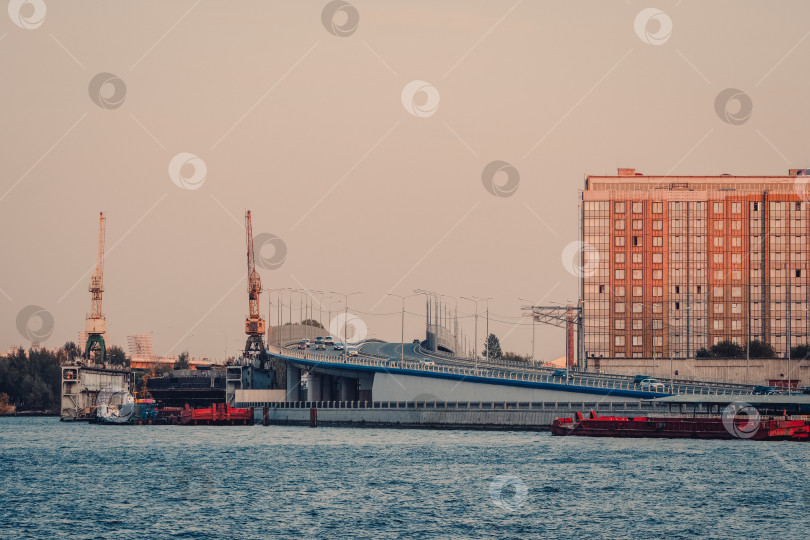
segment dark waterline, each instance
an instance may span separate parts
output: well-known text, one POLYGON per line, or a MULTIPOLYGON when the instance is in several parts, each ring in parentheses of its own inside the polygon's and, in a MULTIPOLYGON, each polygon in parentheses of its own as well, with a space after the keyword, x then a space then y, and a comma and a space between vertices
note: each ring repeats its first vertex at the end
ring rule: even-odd
POLYGON ((807 471, 810 444, 782 442, 601 439, 553 437, 549 433, 278 427, 105 426, 61 423, 55 418, 2 418, 0 428, 0 537, 148 538, 389 537, 593 537, 634 538, 706 536, 720 538, 807 537, 810 524, 810 489, 807 471))

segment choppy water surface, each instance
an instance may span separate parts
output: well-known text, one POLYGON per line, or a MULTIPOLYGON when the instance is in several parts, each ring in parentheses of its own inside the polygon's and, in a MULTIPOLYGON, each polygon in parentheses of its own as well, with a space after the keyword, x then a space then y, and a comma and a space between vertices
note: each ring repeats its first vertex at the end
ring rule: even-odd
POLYGON ((0 538, 27 536, 223 538, 312 537, 627 537, 806 537, 810 524, 810 485, 807 472, 810 444, 783 442, 600 439, 553 437, 549 433, 261 427, 107 426, 61 423, 53 418, 0 418, 0 538))

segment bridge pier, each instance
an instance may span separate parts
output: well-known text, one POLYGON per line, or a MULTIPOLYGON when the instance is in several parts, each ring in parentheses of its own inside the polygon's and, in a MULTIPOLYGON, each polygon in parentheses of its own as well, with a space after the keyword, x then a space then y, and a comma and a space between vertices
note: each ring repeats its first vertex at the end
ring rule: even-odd
POLYGON ((345 402, 357 400, 357 390, 358 380, 354 378, 340 377, 339 380, 339 400, 345 402))
POLYGON ((373 401, 372 392, 374 377, 373 375, 371 376, 361 376, 358 380, 358 401, 365 402, 369 402, 373 401))
POLYGON ((324 374, 322 377, 322 393, 323 401, 335 401, 337 396, 335 390, 335 379, 333 375, 324 374))
POLYGON ((322 387, 323 381, 322 375, 311 371, 308 377, 308 395, 307 400, 311 402, 323 401, 323 392, 322 387))
POLYGON ((289 363, 287 365, 287 390, 286 401, 291 402, 296 402, 301 400, 301 393, 300 389, 301 377, 301 369, 289 363))

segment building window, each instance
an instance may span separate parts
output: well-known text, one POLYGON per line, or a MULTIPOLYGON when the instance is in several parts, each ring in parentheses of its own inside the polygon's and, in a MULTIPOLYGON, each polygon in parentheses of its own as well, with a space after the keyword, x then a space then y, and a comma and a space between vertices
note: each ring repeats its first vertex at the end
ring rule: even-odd
POLYGON ((625 230, 625 220, 623 219, 619 219, 615 220, 615 230, 625 230))
POLYGON ((723 297, 723 288, 721 287, 714 287, 713 292, 713 296, 716 297, 723 297))
POLYGON ((653 345, 656 347, 662 347, 663 345, 663 337, 661 336, 654 336, 653 339, 653 345))
POLYGON ((625 212, 625 202, 615 202, 614 205, 614 212, 617 214, 624 214, 625 212))
POLYGON ((735 230, 741 230, 741 220, 736 220, 732 221, 732 229, 735 230))
POLYGON ((663 237, 661 236, 654 236, 653 239, 653 246, 655 247, 659 247, 663 246, 663 237))
POLYGON ((680 294, 680 287, 681 286, 678 285, 674 286, 674 294, 680 294))
POLYGON ((632 304, 632 309, 633 313, 642 313, 643 309, 643 304, 639 302, 636 302, 632 304))
POLYGON ((662 313, 663 311, 663 304, 661 303, 653 303, 652 305, 652 309, 653 313, 662 313))
POLYGON ((632 205, 632 212, 635 214, 641 214, 642 212, 642 202, 633 202, 632 205))
POLYGON ((759 210, 758 206, 758 202, 754 202, 753 205, 753 210, 754 212, 758 212, 759 210))
POLYGON ((625 345, 625 336, 621 335, 616 335, 614 338, 614 342, 615 346, 620 347, 624 347, 625 345))
POLYGON ((643 254, 641 253, 633 253, 632 256, 632 262, 635 263, 642 263, 643 261, 643 254))
POLYGON ((742 296, 741 291, 741 287, 732 287, 732 297, 740 297, 742 296))
POLYGON ((741 330, 742 328, 742 321, 738 320, 732 320, 732 330, 741 330))
POLYGON ((716 314, 722 314, 724 311, 724 305, 721 303, 715 303, 713 308, 713 312, 716 314))
POLYGON ((621 247, 625 246, 625 237, 623 236, 616 236, 615 239, 615 246, 620 247, 621 247))
POLYGON ((737 214, 741 213, 741 203, 739 202, 732 202, 732 213, 737 214))
POLYGON ((721 253, 715 253, 713 256, 713 261, 716 263, 723 263, 723 254, 721 253))
POLYGON ((615 263, 619 264, 623 264, 625 261, 625 254, 623 253, 615 253, 614 257, 615 261, 615 263))
POLYGON ((663 320, 661 319, 653 319, 653 327, 652 325, 653 330, 659 330, 663 329, 663 320))
POLYGON ((714 246, 717 247, 723 247, 723 237, 721 237, 717 236, 719 237, 714 237, 714 246))
POLYGON ((642 220, 632 220, 632 226, 633 230, 642 230, 642 220))
POLYGON ((663 288, 661 287, 654 287, 652 288, 653 296, 656 297, 661 297, 663 294, 663 288))
POLYGON ((616 302, 614 308, 614 312, 617 313, 625 313, 625 303, 623 302, 616 302))
POLYGON ((614 329, 617 330, 624 330, 625 328, 625 319, 615 319, 614 324, 614 329))
POLYGON ((623 286, 617 286, 614 288, 615 296, 620 297, 624 297, 625 295, 625 287, 623 286))
POLYGON ((800 269, 796 269, 795 272, 795 277, 798 278, 802 277, 801 272, 802 274, 802 270, 800 269))
POLYGON ((652 256, 652 262, 655 263, 663 263, 663 254, 661 253, 653 253, 652 256))
POLYGON ((654 220, 652 224, 653 231, 654 230, 660 231, 663 230, 663 221, 661 220, 654 220))
POLYGON ((732 243, 731 242, 732 247, 741 247, 742 245, 742 238, 740 237, 734 237, 731 239, 732 243))
POLYGON ((723 230, 723 228, 724 222, 721 220, 717 220, 715 221, 714 222, 714 230, 723 230))
POLYGON ((652 213, 657 214, 662 214, 663 212, 663 203, 661 202, 653 202, 652 205, 652 213))
POLYGON ((632 239, 632 245, 636 247, 641 246, 643 245, 642 238, 641 236, 633 236, 632 239))
POLYGON ((632 279, 635 280, 642 280, 643 278, 643 271, 639 269, 637 269, 632 271, 632 279))
POLYGON ((615 279, 618 280, 624 280, 625 278, 625 270, 621 269, 616 269, 614 272, 615 279))
POLYGON ((724 279, 723 270, 717 270, 715 271, 714 272, 714 279, 717 280, 722 280, 724 279))
POLYGON ((643 321, 640 319, 635 319, 631 322, 633 322, 633 329, 636 330, 642 330, 643 328, 643 321))
POLYGON ((741 280, 741 271, 739 270, 732 270, 731 275, 732 273, 732 279, 737 281, 741 280))
POLYGON ((632 340, 633 346, 638 347, 642 346, 642 336, 638 335, 633 335, 632 340))
POLYGON ((663 279, 663 271, 661 270, 653 270, 652 275, 653 279, 655 280, 659 280, 663 279))
POLYGON ((741 264, 742 262, 742 254, 737 253, 731 255, 731 261, 732 263, 741 264))
POLYGON ((713 328, 716 330, 723 330, 724 328, 723 320, 721 319, 715 319, 713 322, 713 328))
POLYGON ((634 286, 633 288, 632 286, 632 293, 634 297, 638 297, 642 296, 642 287, 638 286, 634 286))
POLYGON ((717 214, 723 214, 723 203, 721 202, 714 202, 713 205, 714 213, 717 214))

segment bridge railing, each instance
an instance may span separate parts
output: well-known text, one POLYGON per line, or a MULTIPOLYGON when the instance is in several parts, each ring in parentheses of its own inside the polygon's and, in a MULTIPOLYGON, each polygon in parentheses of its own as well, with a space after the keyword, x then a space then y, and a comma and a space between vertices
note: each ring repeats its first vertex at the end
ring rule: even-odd
POLYGON ((706 385, 682 384, 646 389, 640 388, 631 380, 596 378, 581 372, 572 372, 569 376, 567 384, 564 379, 554 377, 549 373, 510 371, 500 370, 485 366, 479 368, 430 363, 403 361, 392 361, 387 359, 365 355, 351 356, 323 354, 314 354, 304 350, 286 349, 282 350, 273 347, 277 354, 324 363, 359 365, 372 367, 408 369, 432 373, 442 373, 473 377, 480 377, 498 380, 559 384, 611 390, 621 390, 652 393, 663 396, 675 394, 680 395, 745 395, 751 393, 744 388, 728 388, 706 385))

